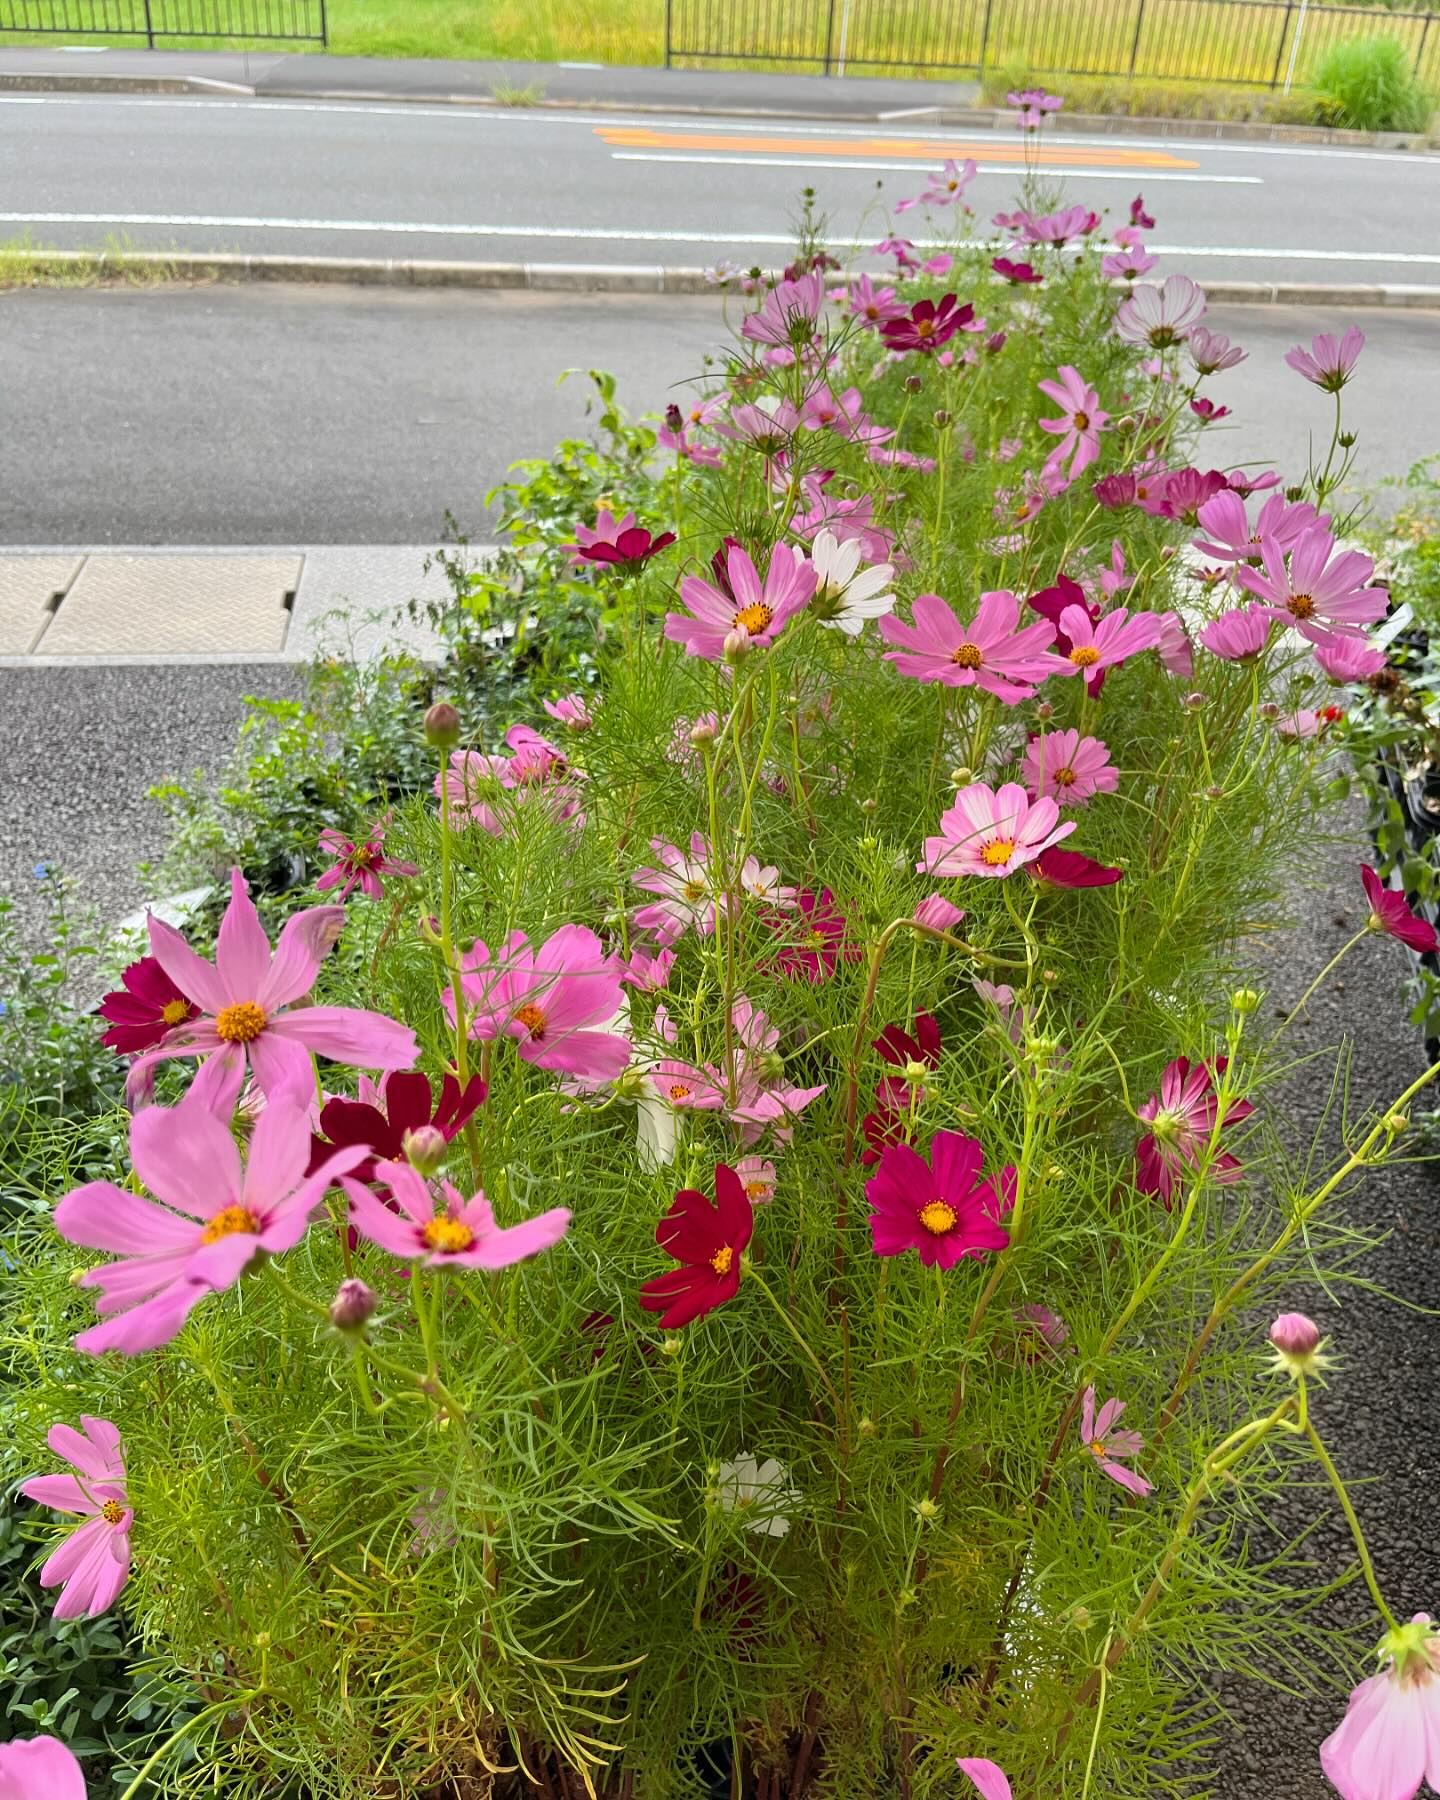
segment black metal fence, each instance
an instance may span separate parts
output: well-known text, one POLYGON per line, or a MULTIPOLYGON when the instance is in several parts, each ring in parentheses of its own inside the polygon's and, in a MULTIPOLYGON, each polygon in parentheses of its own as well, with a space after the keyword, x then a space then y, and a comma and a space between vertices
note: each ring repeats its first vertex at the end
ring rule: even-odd
POLYGON ((160 40, 263 40, 327 42, 326 0, 0 0, 0 33, 22 33, 71 38, 101 37, 143 39, 150 49, 160 40))
POLYGON ((666 0, 666 61, 762 64, 824 74, 867 73, 975 72, 1016 66, 1040 74, 1220 82, 1276 88, 1292 78, 1303 81, 1308 68, 1338 41, 1382 33, 1399 39, 1421 80, 1440 89, 1440 21, 1429 13, 1313 4, 1306 0, 666 0))

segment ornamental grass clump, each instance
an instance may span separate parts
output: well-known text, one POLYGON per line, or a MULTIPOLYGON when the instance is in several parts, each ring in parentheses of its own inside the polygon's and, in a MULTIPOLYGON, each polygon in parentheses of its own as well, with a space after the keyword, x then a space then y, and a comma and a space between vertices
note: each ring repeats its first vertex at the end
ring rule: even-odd
MULTIPOLYGON (((1197 1791, 1217 1726, 1199 1696, 1209 1674, 1272 1669, 1289 1684, 1352 1675, 1365 1647, 1315 1621, 1309 1570, 1247 1555, 1247 1529, 1290 1487, 1345 1513, 1380 1614, 1384 1658, 1325 1757, 1344 1795, 1389 1800, 1377 1731, 1440 1667, 1428 1624, 1375 1590, 1358 1515, 1327 1448, 1345 1421, 1342 1331, 1326 1382, 1275 1309, 1321 1306, 1316 1279, 1356 1254, 1335 1205, 1402 1140, 1411 1088, 1353 1125, 1338 1161, 1289 1160, 1272 1088, 1291 1043, 1253 987, 1257 933, 1303 877, 1328 759, 1317 648, 1360 644, 1387 602, 1327 494, 1286 498, 1278 472, 1212 467, 1196 393, 1221 339, 1186 354, 1206 300, 1185 278, 1111 291, 1097 215, 1028 184, 998 236, 976 227, 951 168, 919 197, 953 241, 923 264, 891 237, 895 274, 829 294, 809 266, 754 294, 721 361, 653 465, 588 516, 523 529, 594 602, 593 682, 538 694, 524 717, 427 716, 434 791, 328 827, 332 871, 271 947, 237 874, 213 960, 165 926, 100 1023, 135 1065, 130 1149, 17 1237, 8 1340, 34 1497, 65 1516, 35 1535, 65 1609, 115 1602, 196 1691, 188 1762, 160 1741, 147 1777, 161 1792, 370 1800, 375 1796, 827 1796, 1153 1796, 1197 1791)), ((1152 225, 1137 197, 1121 247, 1152 225)))

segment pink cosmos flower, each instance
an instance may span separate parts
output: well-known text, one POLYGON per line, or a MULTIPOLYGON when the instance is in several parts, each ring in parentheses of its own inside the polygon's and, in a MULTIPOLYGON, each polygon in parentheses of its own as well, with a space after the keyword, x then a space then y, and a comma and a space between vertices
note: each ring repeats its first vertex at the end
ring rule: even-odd
POLYGON ((1123 870, 1102 864, 1078 852, 1051 846, 1027 865, 1027 873, 1039 886, 1069 889, 1083 889, 1115 884, 1123 878, 1123 870))
POLYGON ((121 975, 122 988, 106 994, 96 1010, 112 1026, 101 1038, 101 1043, 124 1055, 142 1052, 160 1044, 171 1030, 193 1018, 198 1010, 182 993, 153 957, 144 957, 126 967, 121 975))
POLYGON ((1100 451, 1099 435, 1109 423, 1110 415, 1098 408, 1098 392, 1083 381, 1072 365, 1061 365, 1058 370, 1059 381, 1040 381, 1037 386, 1061 409, 1061 417, 1038 420, 1041 430, 1062 439, 1045 463, 1046 473, 1059 469, 1070 459, 1069 476, 1075 480, 1098 458, 1100 451))
POLYGON ((486 754, 469 750, 453 751, 443 776, 437 775, 434 788, 437 798, 448 798, 453 820, 476 824, 492 836, 501 836, 505 829, 507 812, 536 802, 550 808, 556 818, 579 826, 583 821, 574 768, 559 747, 523 722, 510 728, 504 740, 510 755, 486 754))
POLYGON ((899 300, 893 287, 877 287, 867 275, 860 275, 851 282, 848 289, 847 300, 851 313, 867 325, 877 328, 889 320, 904 317, 907 310, 903 302, 899 300))
POLYGON ((737 1046, 735 1099, 726 1115, 741 1128, 742 1141, 748 1145, 758 1140, 768 1126, 776 1126, 782 1142, 787 1138, 794 1119, 825 1091, 825 1085, 801 1088, 786 1080, 783 1062, 778 1053, 779 1033, 762 1010, 743 995, 737 997, 732 1008, 732 1033, 737 1046))
POLYGON ((955 906, 940 893, 932 893, 917 904, 912 916, 919 923, 940 930, 948 930, 966 916, 963 910, 955 906))
POLYGON ((931 1015, 919 1012, 913 1022, 913 1036, 897 1024, 889 1024, 871 1044, 887 1063, 902 1073, 883 1077, 875 1089, 877 1104, 885 1112, 905 1112, 923 1103, 927 1095, 922 1083, 923 1071, 938 1068, 942 1049, 942 1039, 938 1025, 931 1015))
POLYGON ((1227 489, 1226 476, 1219 470, 1203 471, 1189 467, 1168 471, 1162 492, 1150 503, 1139 502, 1145 510, 1153 515, 1175 519, 1191 525, 1196 525, 1200 508, 1217 494, 1227 489))
POLYGON ((723 454, 717 447, 703 445, 692 440, 679 420, 679 408, 667 408, 666 422, 657 430, 657 443, 660 448, 674 451, 679 458, 691 462, 694 466, 717 468, 723 465, 723 454), (672 424, 669 417, 673 411, 676 422, 672 424))
POLYGON ((1116 333, 1125 341, 1161 349, 1183 341, 1207 310, 1204 289, 1187 276, 1176 274, 1168 277, 1161 286, 1138 285, 1117 310, 1115 325, 1116 333))
POLYGON ((1293 627, 1313 643, 1326 643, 1334 632, 1344 632, 1377 622, 1387 611, 1389 593, 1383 586, 1370 585, 1375 570, 1372 558, 1357 550, 1346 550, 1335 555, 1335 537, 1323 524, 1308 526, 1293 544, 1287 569, 1283 548, 1273 540, 1262 540, 1263 574, 1246 566, 1237 568, 1237 580, 1264 603, 1270 615, 1293 627))
POLYGON ((1047 620, 1019 628, 1020 602, 1012 591, 998 590, 983 592, 974 622, 963 626, 950 606, 936 594, 921 594, 912 605, 914 623, 908 626, 892 615, 879 620, 880 635, 897 649, 884 653, 901 673, 923 682, 937 682, 954 687, 976 686, 1011 705, 1031 697, 1036 686, 1052 673, 1069 672, 1062 660, 1048 651, 1056 632, 1047 620))
POLYGON ((1043 277, 1030 262, 1013 260, 1005 257, 997 256, 991 262, 992 271, 1001 276, 1014 287, 1042 283, 1043 277))
POLYGON ((947 293, 937 303, 926 298, 916 302, 907 315, 886 321, 881 326, 881 335, 888 350, 932 354, 974 319, 974 307, 968 303, 960 304, 955 294, 947 293))
POLYGON ((1286 364, 1324 391, 1335 393, 1348 383, 1365 342, 1364 333, 1352 325, 1338 340, 1333 334, 1324 333, 1314 336, 1309 353, 1300 346, 1295 346, 1284 357, 1286 364))
POLYGON ((659 1062, 651 1071, 651 1080, 660 1098, 678 1111, 718 1111, 724 1107, 726 1099, 721 1072, 711 1067, 697 1067, 682 1060, 668 1058, 659 1062))
MULTIPOLYGON (((1162 1073, 1160 1089, 1139 1108, 1137 1116, 1153 1127, 1137 1148, 1137 1192, 1160 1194, 1168 1209, 1175 1191, 1196 1167, 1214 1132, 1220 1106, 1214 1083, 1228 1065, 1225 1057, 1192 1064, 1187 1057, 1178 1057, 1162 1073)), ((1239 1181, 1244 1171, 1234 1156, 1218 1149, 1209 1166, 1209 1179, 1221 1185, 1239 1181)), ((1220 1128, 1222 1132, 1246 1119, 1255 1109, 1247 1100, 1232 1100, 1220 1128)))
POLYGON ((503 1269, 552 1247, 564 1237, 572 1214, 566 1208, 554 1208, 510 1227, 499 1227, 483 1191, 466 1200, 447 1180, 437 1184, 441 1195, 410 1165, 397 1165, 386 1173, 393 1208, 382 1203, 368 1187, 350 1178, 341 1180, 349 1202, 351 1222, 361 1235, 395 1257, 419 1261, 428 1266, 491 1270, 503 1269))
POLYGON ((607 510, 600 510, 594 528, 577 525, 572 562, 612 565, 629 571, 639 568, 654 555, 675 541, 675 532, 666 532, 654 537, 648 529, 638 525, 634 512, 627 513, 618 521, 607 510))
POLYGON ((1277 718, 1274 722, 1274 730, 1285 738, 1305 740, 1322 736, 1330 726, 1337 723, 1345 717, 1341 708, 1330 706, 1320 709, 1302 708, 1291 714, 1277 718))
POLYGON ((755 342, 800 349, 809 345, 815 337, 817 323, 824 306, 825 292, 823 271, 815 270, 793 280, 781 280, 766 295, 760 309, 747 314, 741 326, 742 336, 755 342))
POLYGON ((982 1800, 1014 1800, 1009 1781, 998 1765, 988 1759, 980 1758, 957 1757, 957 1766, 974 1785, 982 1800))
POLYGON ((1113 1480, 1134 1494, 1143 1497, 1151 1491, 1151 1484, 1136 1472, 1114 1459, 1134 1457, 1143 1447, 1143 1437, 1133 1430, 1117 1428, 1127 1404, 1115 1398, 1108 1400, 1096 1414, 1096 1390, 1092 1384, 1083 1395, 1080 1434, 1083 1447, 1096 1461, 1099 1468, 1113 1480))
POLYGON ((1440 940, 1433 926, 1416 916, 1408 904, 1402 891, 1395 891, 1385 887, 1374 868, 1361 864, 1362 884, 1370 907, 1369 928, 1393 937, 1415 951, 1433 952, 1440 948, 1440 940))
POLYGON ((1384 651, 1371 648, 1362 637, 1336 634, 1329 642, 1315 645, 1315 660, 1333 682, 1343 684, 1369 679, 1388 665, 1384 651))
POLYGON ((1093 484, 1092 492, 1097 502, 1107 510, 1114 510, 1136 503, 1136 477, 1128 472, 1109 475, 1099 479, 1093 484))
POLYGON ((1074 238, 1091 234, 1098 226, 1101 218, 1094 211, 1079 205, 1073 205, 1051 214, 1026 219, 1023 228, 1024 237, 1031 242, 1052 244, 1058 249, 1074 238))
POLYGON ((0 1800, 86 1800, 87 1788, 81 1765, 67 1746, 53 1736, 38 1735, 28 1739, 15 1739, 0 1747, 0 1800))
POLYGON ((778 1183, 776 1164, 757 1155, 751 1155, 739 1159, 735 1165, 735 1171, 752 1206, 767 1203, 773 1200, 778 1183))
POLYGON ((1129 615, 1124 608, 1114 609, 1093 623, 1083 606, 1067 606, 1061 616, 1061 629, 1072 645, 1061 664, 1061 672, 1083 674, 1089 693, 1096 693, 1103 673, 1134 655, 1156 646, 1161 634, 1158 616, 1144 611, 1129 615))
POLYGON ((83 1414, 79 1431, 65 1424, 52 1425, 47 1435, 48 1447, 77 1473, 35 1477, 21 1484, 20 1492, 38 1504, 83 1517, 84 1521, 50 1555, 39 1572, 42 1586, 61 1586, 53 1615, 58 1619, 99 1616, 110 1609, 129 1576, 130 1532, 134 1514, 127 1501, 125 1468, 118 1429, 108 1421, 83 1414))
POLYGON ((1042 88, 1032 88, 1024 90, 1008 92, 1006 103, 1017 110, 1017 125, 1022 131, 1033 132, 1040 129, 1049 113, 1060 110, 1064 104, 1063 98, 1049 93, 1042 88))
POLYGON ((69 1242, 115 1253, 122 1260, 89 1270, 79 1284, 100 1289, 97 1310, 104 1322, 80 1334, 75 1348, 92 1355, 114 1348, 131 1356, 171 1341, 198 1302, 234 1284, 260 1253, 277 1254, 298 1244, 333 1181, 365 1161, 366 1149, 355 1144, 338 1150, 310 1175, 311 1134, 308 1114, 289 1097, 271 1097, 255 1124, 245 1167, 228 1125, 211 1111, 196 1082, 175 1109, 147 1108, 133 1118, 130 1135, 131 1160, 137 1177, 163 1205, 106 1181, 91 1182, 68 1193, 54 1210, 55 1229, 69 1242))
POLYGON ((1388 1631, 1377 1652, 1389 1665, 1359 1684, 1351 1693, 1343 1721, 1319 1748, 1324 1774, 1344 1800, 1413 1800, 1422 1786, 1440 1793, 1440 1638, 1428 1614, 1416 1613, 1410 1622, 1388 1631))
POLYGON ((1316 523, 1319 515, 1310 503, 1290 503, 1283 494, 1273 495, 1263 504, 1252 528, 1242 496, 1229 487, 1210 496, 1197 510, 1197 523, 1207 535, 1192 541, 1201 554, 1223 563, 1260 562, 1263 539, 1269 537, 1287 552, 1308 527, 1316 523))
POLYGON ((727 421, 716 420, 712 427, 718 434, 748 445, 766 457, 773 457, 786 451, 801 425, 799 412, 789 401, 772 395, 763 395, 757 401, 731 405, 727 421))
POLYGON ((1172 674, 1188 679, 1193 674, 1193 650, 1188 633, 1180 616, 1171 610, 1159 615, 1160 628, 1156 649, 1163 666, 1172 674))
POLYGON ((1070 729, 1031 738, 1024 753, 1023 772, 1034 799, 1038 800, 1048 793, 1061 805, 1085 805, 1095 793, 1116 791, 1120 773, 1110 761, 1107 746, 1101 741, 1070 729))
POLYGON ((805 608, 814 592, 817 577, 814 567, 799 549, 780 543, 773 548, 763 587, 751 557, 737 545, 728 550, 725 567, 730 594, 698 576, 683 577, 680 597, 690 614, 667 613, 663 635, 671 641, 683 644, 687 654, 716 662, 723 660, 726 636, 737 631, 751 646, 770 646, 794 616, 805 608))
POLYGON ((699 832, 693 832, 687 852, 656 838, 650 844, 658 859, 659 867, 643 867, 632 874, 631 881, 638 887, 659 897, 657 901, 637 909, 634 921, 638 929, 653 933, 663 948, 673 945, 687 930, 694 929, 702 936, 714 934, 718 918, 728 904, 725 896, 716 893, 710 866, 711 855, 708 840, 699 832))
POLYGON ((577 693, 561 697, 558 701, 544 700, 541 704, 548 715, 571 730, 578 733, 591 729, 593 719, 586 696, 577 693))
MULTIPOLYGON (((608 1028, 622 1009, 621 973, 592 930, 571 923, 557 929, 540 947, 532 947, 524 932, 513 932, 497 957, 479 940, 459 959, 469 1035, 487 1042, 507 1035, 517 1040, 519 1057, 537 1067, 560 1072, 590 1084, 616 1080, 630 1062, 630 1039, 608 1028)), ((452 1011, 454 1001, 446 994, 446 1011, 452 1011)))
POLYGON ((312 989, 322 961, 337 940, 344 923, 344 908, 326 905, 293 915, 284 924, 273 953, 239 869, 232 871, 231 898, 217 936, 214 964, 202 960, 178 931, 151 913, 148 923, 152 954, 183 995, 197 1006, 197 1016, 175 1028, 132 1066, 126 1088, 132 1099, 149 1092, 150 1072, 160 1061, 193 1056, 202 1059, 193 1086, 205 1106, 229 1115, 239 1094, 248 1065, 261 1089, 271 1101, 288 1091, 307 1095, 313 1085, 312 1052, 352 1066, 389 1070, 413 1067, 419 1052, 413 1031, 382 1014, 349 1007, 294 1005, 312 989))
POLYGON ((1143 194, 1137 194, 1130 204, 1129 215, 1132 226, 1144 230, 1155 229, 1155 219, 1147 213, 1144 207, 1143 194))
POLYGON ((923 1265, 950 1268, 963 1258, 976 1258, 1009 1245, 1009 1233, 1000 1222, 1006 1208, 1002 1194, 1015 1178, 1010 1167, 1001 1174, 1001 1193, 982 1174, 982 1148, 978 1140, 941 1130, 932 1137, 929 1163, 908 1144, 890 1144, 883 1149, 875 1174, 866 1182, 873 1250, 877 1256, 894 1256, 915 1249, 923 1265))
POLYGON ((1070 1339, 1070 1331, 1062 1319, 1043 1304, 1031 1302, 1013 1308, 1013 1316, 1019 1329, 1021 1352, 1027 1361, 1034 1361, 1063 1349, 1070 1339))
POLYGON ((386 857, 383 846, 384 828, 377 825, 361 843, 357 844, 332 827, 322 830, 318 839, 320 848, 334 859, 333 866, 320 876, 315 885, 320 892, 340 887, 338 899, 343 904, 358 884, 369 899, 383 898, 382 876, 412 876, 419 873, 418 866, 386 857))
POLYGON ((860 541, 862 559, 868 563, 881 563, 891 554, 893 534, 874 523, 874 499, 869 494, 848 498, 827 492, 824 479, 810 473, 801 479, 801 491, 808 504, 805 510, 796 512, 790 523, 791 532, 810 541, 822 530, 828 529, 837 542, 860 541))
POLYGON ((1101 262, 1102 275, 1110 279, 1122 279, 1132 282, 1156 267, 1159 259, 1137 247, 1128 247, 1122 251, 1105 255, 1101 262))
POLYGON ((953 159, 947 159, 941 172, 929 175, 926 187, 918 197, 899 200, 894 209, 897 214, 921 206, 942 206, 955 204, 961 200, 966 188, 978 172, 974 159, 967 159, 963 166, 953 159))
POLYGON ((1252 604, 1225 613, 1204 627, 1199 634, 1202 644, 1213 654, 1225 660, 1252 660, 1265 649, 1272 627, 1272 614, 1267 610, 1252 604))
POLYGON ((860 948, 849 941, 847 917, 836 906, 830 889, 826 888, 817 893, 808 888, 797 891, 794 911, 772 915, 762 921, 777 940, 771 966, 786 975, 801 976, 814 983, 830 978, 841 961, 852 962, 861 956, 860 948))
POLYGON ((898 274, 920 267, 919 259, 913 254, 915 247, 912 241, 893 235, 880 241, 874 248, 872 253, 876 255, 891 255, 895 258, 898 274))
POLYGON ((973 783, 957 791, 952 806, 941 816, 941 836, 925 839, 925 858, 916 868, 934 875, 1005 878, 1074 831, 1074 821, 1061 822, 1057 804, 1047 797, 1032 802, 1020 785, 1008 782, 995 791, 983 783, 973 783))
POLYGON ((667 988, 676 953, 667 947, 652 952, 637 947, 632 953, 622 972, 622 982, 643 992, 658 992, 667 988))
POLYGON ((738 881, 741 890, 752 898, 782 910, 794 910, 797 889, 780 883, 778 867, 762 866, 756 857, 752 855, 746 857, 739 872, 738 881))

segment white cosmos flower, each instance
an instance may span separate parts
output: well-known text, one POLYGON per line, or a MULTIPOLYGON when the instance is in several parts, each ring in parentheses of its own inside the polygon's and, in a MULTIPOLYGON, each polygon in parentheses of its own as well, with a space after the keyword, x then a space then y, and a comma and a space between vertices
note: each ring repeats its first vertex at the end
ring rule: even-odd
POLYGON ((1192 328, 1207 311, 1206 292, 1188 276, 1176 274, 1168 277, 1162 285, 1138 284, 1117 311, 1115 325, 1116 334, 1132 343, 1161 348, 1176 344, 1188 337, 1192 328))
POLYGON ((816 532, 809 553, 817 575, 816 589, 806 610, 822 623, 853 637, 859 635, 867 621, 892 612, 897 598, 888 588, 895 572, 888 562, 861 569, 862 542, 857 537, 840 542, 828 527, 816 532))
POLYGON ((720 1503, 726 1510, 742 1514, 746 1529, 774 1537, 784 1536, 790 1528, 789 1510, 800 1504, 802 1496, 788 1481, 784 1467, 772 1457, 761 1463, 749 1454, 742 1454, 736 1460, 719 1464, 717 1488, 720 1503))

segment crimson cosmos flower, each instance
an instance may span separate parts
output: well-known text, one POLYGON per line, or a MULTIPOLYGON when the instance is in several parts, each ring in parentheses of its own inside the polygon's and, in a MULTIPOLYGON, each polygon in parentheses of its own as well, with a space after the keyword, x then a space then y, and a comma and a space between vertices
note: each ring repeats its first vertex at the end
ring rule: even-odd
POLYGON ((954 293, 948 293, 937 302, 926 299, 918 301, 907 316, 882 322, 880 331, 887 348, 895 351, 929 353, 939 348, 974 319, 974 307, 968 303, 961 305, 954 293))
POLYGON ((1361 878, 1370 907, 1369 928, 1390 935, 1411 949, 1420 952, 1434 952, 1440 948, 1440 941, 1433 926, 1416 916, 1408 904, 1403 893, 1387 889, 1373 867, 1361 864, 1361 878))
MULTIPOLYGON (((862 1166, 874 1167, 886 1147, 904 1141, 910 1103, 911 1085, 903 1076, 885 1076, 875 1087, 877 1110, 865 1114, 860 1125, 867 1145, 860 1158, 862 1166)), ((902 1069, 912 1063, 934 1070, 939 1064, 942 1042, 939 1027, 932 1016, 924 1013, 916 1015, 913 1036, 894 1023, 885 1028, 872 1046, 889 1064, 902 1069)), ((923 1088, 916 1088, 917 1101, 924 1099, 923 1088)))
POLYGON ((383 1164, 407 1162, 405 1139, 413 1131, 432 1126, 448 1143, 463 1129, 486 1098, 487 1085, 479 1075, 471 1077, 463 1090, 454 1076, 445 1075, 438 1104, 433 1102, 430 1080, 421 1072, 391 1072, 378 1086, 367 1082, 360 1101, 336 1096, 327 1101, 320 1113, 320 1133, 314 1138, 309 1172, 314 1173, 337 1147, 365 1146, 372 1154, 352 1171, 354 1180, 368 1182, 384 1179, 383 1164))
POLYGON ((154 957, 146 956, 129 965, 121 974, 122 988, 106 994, 96 1011, 112 1024, 99 1041, 123 1055, 142 1052, 159 1044, 171 1029, 190 1020, 198 1011, 168 976, 154 957))
POLYGON ((1053 846, 1043 851, 1034 861, 1024 865, 1031 878, 1043 886, 1078 889, 1112 885, 1123 878, 1123 869, 1105 865, 1078 852, 1053 846))
POLYGON ((635 570, 651 557, 675 541, 675 534, 669 531, 653 537, 648 529, 638 524, 633 513, 627 513, 617 522, 608 511, 602 510, 598 515, 595 527, 577 526, 573 560, 612 565, 635 570))
POLYGON ((742 1257, 753 1233, 753 1208, 739 1174, 726 1164, 716 1164, 714 1206, 706 1195, 695 1189, 679 1190, 656 1230, 656 1242, 681 1266, 645 1283, 640 1290, 641 1306, 661 1314, 659 1322, 663 1329, 675 1329, 699 1319, 736 1296, 740 1282, 742 1257))
POLYGON ((1044 277, 1027 261, 1015 261, 1002 256, 996 256, 991 263, 992 270, 1013 285, 1039 284, 1044 277))
POLYGON ((861 955, 859 949, 846 941, 847 919, 835 906, 830 888, 824 888, 818 895, 810 888, 798 891, 793 912, 766 915, 763 924, 780 938, 771 967, 788 975, 801 976, 814 983, 830 978, 840 960, 853 961, 861 955))

